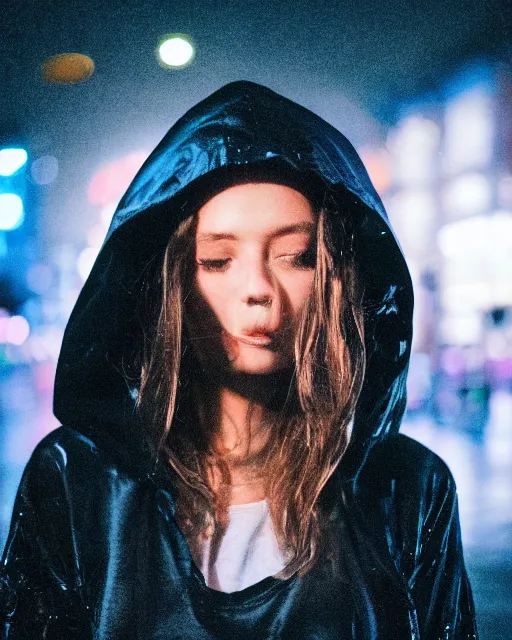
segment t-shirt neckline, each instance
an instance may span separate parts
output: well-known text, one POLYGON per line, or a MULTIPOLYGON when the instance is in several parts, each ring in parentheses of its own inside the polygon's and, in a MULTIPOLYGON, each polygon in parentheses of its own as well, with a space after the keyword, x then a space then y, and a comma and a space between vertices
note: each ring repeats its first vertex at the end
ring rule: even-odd
POLYGON ((243 608, 251 604, 256 604, 257 602, 275 591, 279 591, 288 587, 297 579, 298 574, 295 574, 285 579, 280 579, 270 576, 264 578, 258 582, 241 590, 230 592, 220 591, 207 586, 203 574, 192 559, 193 584, 201 594, 209 600, 215 607, 224 609, 243 608))

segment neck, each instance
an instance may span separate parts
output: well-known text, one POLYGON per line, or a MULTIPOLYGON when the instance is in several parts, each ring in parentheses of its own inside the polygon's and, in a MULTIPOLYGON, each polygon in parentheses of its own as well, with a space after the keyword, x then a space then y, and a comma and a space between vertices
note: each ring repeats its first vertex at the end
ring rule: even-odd
POLYGON ((239 503, 262 499, 264 495, 264 464, 270 437, 269 427, 279 408, 279 403, 276 393, 288 379, 280 375, 254 376, 243 375, 225 376, 216 384, 210 383, 205 391, 205 398, 207 406, 207 419, 212 427, 212 441, 220 461, 219 467, 214 471, 214 483, 217 487, 229 486, 233 503, 239 503))
POLYGON ((222 386, 215 390, 216 398, 212 406, 217 406, 216 417, 212 416, 213 432, 213 443, 218 453, 230 467, 247 466, 255 463, 255 459, 262 450, 268 436, 266 425, 270 416, 268 411, 264 405, 241 394, 232 388, 222 386))

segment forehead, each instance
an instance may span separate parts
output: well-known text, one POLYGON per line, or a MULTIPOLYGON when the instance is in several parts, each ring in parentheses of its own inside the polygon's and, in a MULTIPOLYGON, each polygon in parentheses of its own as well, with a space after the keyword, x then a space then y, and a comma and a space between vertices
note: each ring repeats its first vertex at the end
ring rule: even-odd
POLYGON ((268 234, 287 226, 298 225, 298 230, 307 231, 315 221, 315 215, 310 201, 301 193, 290 187, 272 183, 250 183, 231 187, 218 193, 202 206, 198 213, 197 229, 198 239, 208 233, 231 233, 235 235, 254 233, 268 234))

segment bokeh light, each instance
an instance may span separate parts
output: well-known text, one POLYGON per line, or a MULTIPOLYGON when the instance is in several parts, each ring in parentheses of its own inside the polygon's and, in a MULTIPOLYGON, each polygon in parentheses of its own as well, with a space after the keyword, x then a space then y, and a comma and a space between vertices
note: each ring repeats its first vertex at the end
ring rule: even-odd
POLYGON ((4 148, 0 150, 0 175, 5 177, 13 175, 16 172, 26 163, 28 156, 26 150, 21 148, 4 148))
POLYGON ((32 162, 30 170, 32 178, 36 184, 45 185, 52 183, 57 177, 59 168, 57 159, 53 156, 49 155, 45 155, 38 158, 32 162))
POLYGON ((4 193, 0 195, 0 230, 6 231, 15 229, 21 225, 24 215, 23 201, 19 195, 12 193, 4 193))
POLYGON ((441 136, 441 131, 438 124, 426 118, 417 116, 410 116, 402 121, 397 128, 391 131, 388 136, 387 147, 393 159, 393 179, 397 185, 422 185, 431 184, 437 174, 438 152, 441 136))
POLYGON ((193 61, 195 54, 195 47, 190 37, 184 34, 173 34, 165 38, 160 44, 158 48, 158 54, 160 62, 165 66, 171 68, 182 68, 188 65, 193 61))
POLYGON ((444 167, 448 174, 453 174, 466 169, 484 169, 489 167, 492 158, 494 137, 494 122, 492 97, 484 87, 477 86, 473 89, 465 92, 451 101, 446 107, 445 120, 444 167))
POLYGON ((47 292, 51 287, 53 280, 53 274, 52 270, 48 265, 41 263, 35 263, 28 269, 26 278, 28 286, 36 293, 41 295, 47 292))
POLYGON ((100 207, 110 206, 115 202, 114 211, 117 203, 133 179, 148 156, 148 152, 143 150, 130 153, 113 162, 112 162, 101 168, 94 174, 88 188, 87 197, 90 204, 102 206, 100 207))
POLYGON ((9 343, 20 347, 27 339, 30 333, 30 327, 26 318, 20 315, 10 316, 1 315, 0 318, 0 343, 4 344, 9 343))
POLYGON ((42 75, 44 80, 49 83, 62 84, 76 84, 85 81, 93 74, 95 67, 93 60, 89 56, 79 53, 62 53, 47 59, 42 66, 42 75))
POLYGON ((83 281, 85 281, 89 275, 91 271, 97 256, 99 252, 99 248, 90 247, 86 247, 79 255, 77 261, 77 269, 79 274, 83 281))
POLYGON ((17 315, 11 317, 7 326, 6 341, 14 345, 19 346, 23 344, 29 336, 30 330, 29 324, 26 318, 22 316, 17 315))
POLYGON ((391 182, 391 158, 389 153, 386 149, 380 148, 374 148, 366 146, 358 150, 360 155, 367 170, 374 187, 381 196, 389 189, 391 182))
POLYGON ((117 201, 112 201, 103 207, 100 212, 100 216, 101 224, 104 226, 105 230, 108 229, 117 206, 117 201))
POLYGON ((466 172, 447 183, 441 193, 441 200, 444 209, 450 218, 460 217, 464 217, 483 213, 489 210, 492 204, 492 193, 491 184, 488 178, 484 173, 476 172, 466 172))

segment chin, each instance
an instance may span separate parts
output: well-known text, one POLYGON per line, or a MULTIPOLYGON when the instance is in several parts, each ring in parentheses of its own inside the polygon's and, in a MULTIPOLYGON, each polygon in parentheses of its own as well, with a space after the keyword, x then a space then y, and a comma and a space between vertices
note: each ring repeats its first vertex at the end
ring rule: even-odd
POLYGON ((245 358, 241 356, 234 361, 231 362, 231 368, 233 372, 256 375, 262 375, 276 373, 285 369, 290 365, 289 360, 274 354, 264 354, 260 357, 255 357, 245 358))

